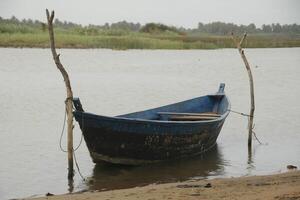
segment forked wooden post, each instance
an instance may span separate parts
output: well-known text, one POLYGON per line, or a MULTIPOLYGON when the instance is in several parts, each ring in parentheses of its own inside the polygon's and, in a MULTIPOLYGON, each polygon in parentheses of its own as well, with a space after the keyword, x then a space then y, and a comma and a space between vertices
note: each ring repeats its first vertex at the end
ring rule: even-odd
POLYGON ((251 149, 252 143, 252 136, 253 122, 255 107, 254 91, 254 87, 253 78, 250 66, 245 55, 244 51, 241 47, 247 35, 246 32, 243 36, 240 42, 238 42, 232 32, 232 38, 239 52, 246 67, 248 73, 250 86, 251 104, 249 120, 248 125, 248 131, 249 129, 248 136, 248 150, 251 149))
POLYGON ((67 131, 67 136, 68 140, 67 144, 68 154, 68 179, 73 179, 74 174, 73 165, 73 111, 72 113, 73 104, 72 99, 73 101, 73 95, 69 78, 67 71, 64 68, 60 61, 59 54, 57 54, 55 46, 53 27, 54 11, 52 11, 50 16, 48 9, 46 9, 47 20, 48 24, 48 28, 50 40, 50 45, 54 61, 57 67, 60 71, 63 77, 65 84, 66 88, 67 96, 65 103, 66 104, 67 120, 67 126, 68 124, 67 131))

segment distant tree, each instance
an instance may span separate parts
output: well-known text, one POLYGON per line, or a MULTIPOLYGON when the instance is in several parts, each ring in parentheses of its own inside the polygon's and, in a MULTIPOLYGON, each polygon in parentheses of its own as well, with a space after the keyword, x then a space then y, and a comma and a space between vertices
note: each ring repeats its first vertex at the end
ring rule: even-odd
POLYGON ((26 19, 26 23, 31 26, 33 25, 33 20, 32 19, 28 19, 27 21, 26 19))
POLYGON ((110 26, 111 29, 116 29, 130 31, 138 31, 140 29, 141 25, 138 23, 134 24, 136 23, 131 23, 124 20, 125 21, 115 22, 117 23, 112 23, 110 26))
POLYGON ((165 24, 153 23, 148 23, 140 29, 141 32, 150 33, 156 33, 165 32, 167 31, 176 33, 181 34, 181 33, 177 28, 169 26, 163 25, 165 24))
POLYGON ((288 24, 290 32, 296 33, 300 34, 300 25, 298 25, 294 23, 295 24, 289 25, 288 24))
POLYGON ((204 24, 200 22, 198 24, 198 29, 199 31, 203 31, 204 33, 204 24))
POLYGON ((272 26, 272 32, 276 33, 280 33, 282 29, 281 25, 278 23, 270 25, 272 26))
POLYGON ((246 32, 250 33, 254 33, 258 31, 254 23, 249 24, 246 28, 246 32))
POLYGON ((109 29, 110 27, 109 23, 105 23, 103 27, 105 29, 109 29))
POLYGON ((262 31, 265 33, 271 33, 272 31, 272 27, 269 25, 267 25, 263 24, 262 27, 262 31))
POLYGON ((14 23, 19 23, 19 20, 13 15, 10 19, 11 22, 14 23))
POLYGON ((63 22, 61 22, 57 17, 54 22, 54 25, 58 27, 63 27, 63 22))

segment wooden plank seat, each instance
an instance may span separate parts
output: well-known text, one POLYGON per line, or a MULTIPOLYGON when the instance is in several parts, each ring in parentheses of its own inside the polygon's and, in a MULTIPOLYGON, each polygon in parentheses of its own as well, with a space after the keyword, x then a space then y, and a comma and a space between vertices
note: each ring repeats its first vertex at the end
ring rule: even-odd
POLYGON ((159 112, 156 114, 161 115, 163 115, 168 116, 168 120, 175 121, 194 121, 209 120, 213 120, 221 116, 222 115, 213 112, 199 113, 186 113, 168 112, 159 112))

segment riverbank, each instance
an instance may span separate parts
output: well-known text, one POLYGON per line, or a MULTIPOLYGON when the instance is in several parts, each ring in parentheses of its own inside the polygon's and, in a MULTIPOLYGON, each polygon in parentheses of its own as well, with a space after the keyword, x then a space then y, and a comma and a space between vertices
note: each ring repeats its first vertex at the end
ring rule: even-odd
POLYGON ((281 200, 294 199, 292 200, 300 199, 300 170, 280 174, 264 176, 257 176, 233 178, 229 178, 208 180, 189 181, 165 184, 157 184, 134 188, 108 191, 101 192, 95 191, 81 193, 52 196, 38 198, 35 200, 42 200, 46 199, 53 200, 63 200, 68 199, 77 200, 86 199, 90 200, 99 199, 120 200, 143 199, 155 200, 166 199, 174 200, 187 199, 231 199, 276 199, 281 200))
MULTIPOLYGON (((130 49, 207 49, 230 48, 234 48, 232 40, 229 35, 219 36, 207 36, 171 35, 163 34, 159 35, 139 33, 130 33, 119 35, 84 35, 59 32, 55 34, 57 48, 78 48, 82 49, 91 48, 103 48, 123 50, 130 49)), ((0 47, 13 47, 22 48, 26 47, 33 48, 49 48, 49 37, 47 32, 39 32, 35 33, 0 33, 0 47)), ((272 35, 249 35, 244 45, 248 48, 269 48, 292 47, 300 47, 300 36, 272 35)))

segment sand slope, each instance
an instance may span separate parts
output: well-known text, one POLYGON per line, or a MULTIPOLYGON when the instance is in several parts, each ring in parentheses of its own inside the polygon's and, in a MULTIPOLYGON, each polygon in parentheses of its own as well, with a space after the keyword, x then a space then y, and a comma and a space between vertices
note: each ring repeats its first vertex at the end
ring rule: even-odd
POLYGON ((166 184, 150 185, 143 187, 138 187, 129 189, 125 189, 101 192, 88 192, 77 194, 62 195, 39 198, 37 199, 63 200, 67 199, 78 200, 92 200, 96 199, 107 200, 133 200, 137 199, 154 200, 160 200, 164 199, 169 200, 190 200, 199 199, 203 200, 210 199, 226 199, 230 200, 239 199, 247 200, 254 199, 262 199, 293 200, 300 199, 300 171, 292 171, 287 173, 265 176, 258 176, 234 178, 194 181, 190 181, 166 184))

